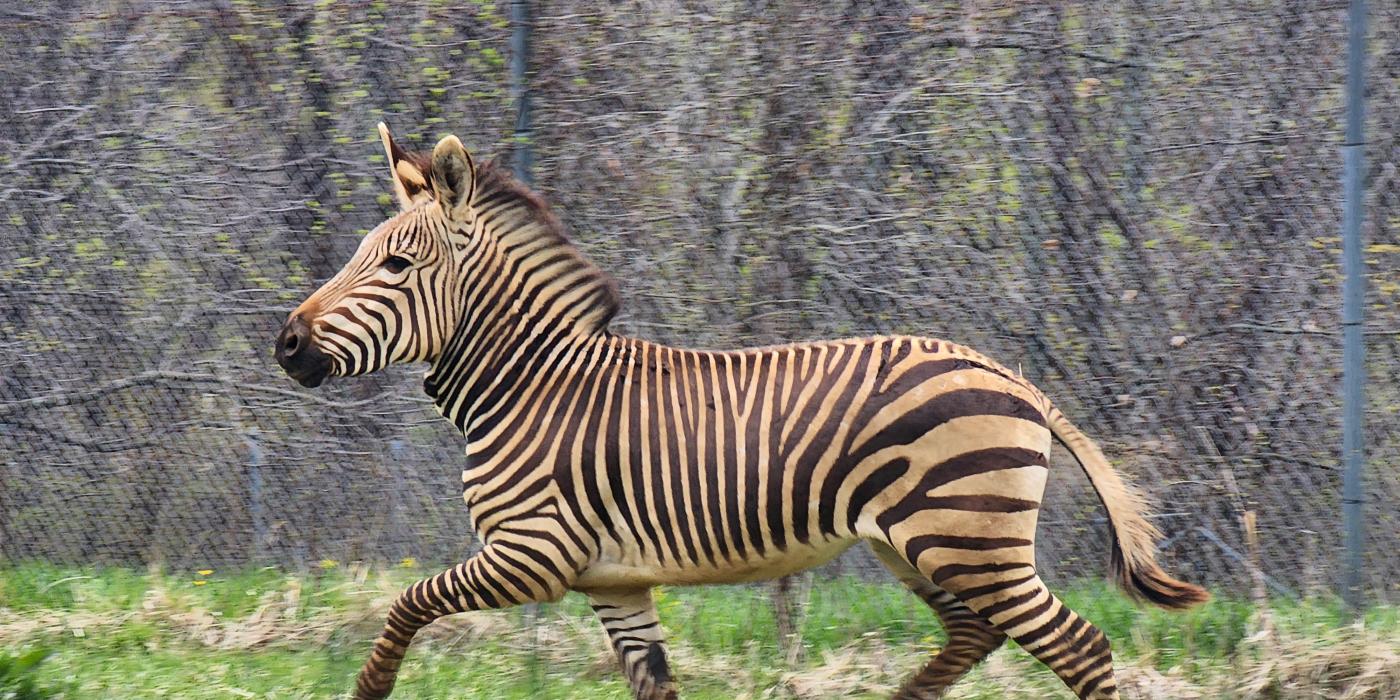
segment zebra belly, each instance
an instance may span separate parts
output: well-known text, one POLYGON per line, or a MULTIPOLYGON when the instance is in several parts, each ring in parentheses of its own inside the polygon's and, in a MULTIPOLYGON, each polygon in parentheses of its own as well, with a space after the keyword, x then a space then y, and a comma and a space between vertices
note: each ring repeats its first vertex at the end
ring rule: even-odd
POLYGON ((792 547, 780 552, 768 552, 763 557, 752 556, 742 560, 720 561, 717 566, 706 562, 697 563, 649 562, 626 563, 606 560, 596 562, 583 571, 573 586, 576 590, 633 588, 660 585, 690 585, 739 583, 768 580, 819 566, 836 557, 855 543, 857 538, 846 537, 829 539, 792 547))

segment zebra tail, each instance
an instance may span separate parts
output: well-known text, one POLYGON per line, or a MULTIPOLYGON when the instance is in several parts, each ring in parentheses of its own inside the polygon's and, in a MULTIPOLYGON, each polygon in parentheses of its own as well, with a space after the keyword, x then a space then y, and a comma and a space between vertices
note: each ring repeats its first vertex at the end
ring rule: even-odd
POLYGON ((1156 543, 1162 532, 1144 517, 1148 510, 1146 500, 1140 491, 1124 481, 1095 443, 1075 426, 1052 404, 1047 415, 1049 426, 1056 439, 1072 453, 1085 472, 1107 512, 1113 543, 1110 566, 1112 577, 1129 595, 1167 609, 1185 609, 1204 602, 1211 596, 1203 587, 1176 579, 1165 572, 1156 561, 1156 543))

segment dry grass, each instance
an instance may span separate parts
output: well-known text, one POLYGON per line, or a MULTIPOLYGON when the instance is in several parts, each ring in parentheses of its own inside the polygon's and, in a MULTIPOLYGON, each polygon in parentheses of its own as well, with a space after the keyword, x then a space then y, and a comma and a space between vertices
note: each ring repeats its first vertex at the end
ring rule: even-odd
POLYGON ((1235 670, 1240 676, 1235 688, 1243 700, 1394 700, 1400 697, 1400 638, 1393 634, 1385 635, 1358 627, 1309 638, 1277 638, 1260 641, 1237 656, 1235 670))
MULTIPOLYGON (((1204 700, 1208 698, 1235 698, 1239 700, 1393 700, 1400 697, 1400 638, 1356 626, 1317 636, 1300 637, 1272 631, 1251 639, 1233 659, 1203 660, 1188 677, 1183 667, 1160 671, 1146 658, 1118 660, 1118 674, 1124 697, 1142 700, 1204 700)), ((367 604, 357 612, 340 611, 305 618, 299 614, 295 589, 265 595, 253 614, 234 620, 175 604, 163 590, 151 591, 139 612, 105 613, 61 611, 14 612, 0 609, 0 645, 9 646, 37 638, 92 635, 137 622, 157 624, 177 638, 210 650, 235 651, 327 645, 337 636, 372 638, 394 596, 390 591, 368 596, 367 604)), ((917 645, 893 645, 871 634, 840 648, 825 650, 801 668, 780 673, 780 697, 806 699, 887 696, 928 657, 917 645)), ((528 630, 501 614, 486 612, 452 616, 432 624, 420 634, 424 646, 454 647, 482 640, 526 642, 549 662, 577 661, 586 656, 589 675, 601 677, 614 672, 614 663, 604 635, 588 621, 549 614, 528 630)), ((976 680, 954 689, 949 698, 981 698, 991 684, 1010 694, 1054 692, 1053 686, 1027 681, 1039 671, 1025 653, 1005 648, 988 659, 975 674, 976 680)), ((752 665, 752 655, 727 656, 701 652, 680 640, 671 648, 674 665, 688 677, 733 677, 735 698, 773 697, 773 689, 746 686, 747 674, 734 674, 733 669, 752 665)))

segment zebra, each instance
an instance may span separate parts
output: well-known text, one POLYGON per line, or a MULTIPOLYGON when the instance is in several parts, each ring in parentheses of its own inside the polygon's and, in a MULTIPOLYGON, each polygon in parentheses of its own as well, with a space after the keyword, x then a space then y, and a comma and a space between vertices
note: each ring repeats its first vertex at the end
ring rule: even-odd
POLYGON ((656 586, 746 582, 770 579, 820 565, 860 541, 942 620, 948 643, 898 689, 897 699, 934 698, 1010 638, 1057 674, 1079 698, 1118 699, 1108 638, 1050 592, 1034 566, 1035 529, 1054 439, 1073 453, 1108 513, 1112 575, 1129 595, 1174 610, 1206 601, 1205 589, 1170 577, 1154 560, 1159 530, 1147 518, 1143 496, 1119 476, 1097 445, 1021 374, 957 343, 925 337, 880 336, 726 351, 686 350, 613 333, 607 328, 620 303, 615 283, 575 248, 545 201, 492 161, 478 166, 457 136, 445 136, 430 153, 401 149, 382 122, 379 127, 399 211, 367 234, 346 266, 291 312, 276 340, 275 359, 292 379, 307 387, 401 363, 427 363, 423 386, 438 410, 466 439, 463 497, 483 547, 464 562, 410 586, 397 597, 356 683, 356 699, 388 697, 414 633, 443 615, 561 599, 570 590, 587 595, 637 699, 678 698, 651 589, 656 586))

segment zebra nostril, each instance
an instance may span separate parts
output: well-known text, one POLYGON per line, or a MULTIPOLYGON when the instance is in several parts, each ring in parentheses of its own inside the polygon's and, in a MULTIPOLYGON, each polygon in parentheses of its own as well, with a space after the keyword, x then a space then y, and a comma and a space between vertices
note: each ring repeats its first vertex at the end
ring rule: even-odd
POLYGON ((332 370, 330 358, 319 350, 309 322, 302 315, 298 314, 291 317, 283 327, 273 344, 275 360, 286 372, 290 377, 305 387, 316 387, 322 383, 332 370))
POLYGON ((285 359, 290 359, 299 355, 304 348, 309 345, 309 339, 310 331, 304 319, 298 317, 291 320, 284 328, 278 340, 278 354, 285 359))

